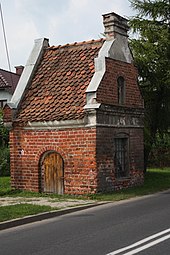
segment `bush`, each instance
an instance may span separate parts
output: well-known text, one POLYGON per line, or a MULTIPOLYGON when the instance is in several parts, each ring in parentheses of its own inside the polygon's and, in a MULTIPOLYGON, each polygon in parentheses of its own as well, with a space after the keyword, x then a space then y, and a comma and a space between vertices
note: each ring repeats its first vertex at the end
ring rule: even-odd
POLYGON ((7 147, 0 147, 0 176, 9 176, 10 174, 10 155, 9 148, 7 147))

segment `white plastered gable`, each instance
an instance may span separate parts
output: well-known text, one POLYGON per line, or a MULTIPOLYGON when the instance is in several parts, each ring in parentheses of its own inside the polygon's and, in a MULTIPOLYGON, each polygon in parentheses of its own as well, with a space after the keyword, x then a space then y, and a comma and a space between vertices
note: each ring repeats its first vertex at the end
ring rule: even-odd
POLYGON ((100 50, 97 58, 95 58, 95 72, 89 85, 87 88, 86 93, 86 104, 84 108, 86 109, 90 109, 99 108, 100 104, 96 102, 96 93, 99 86, 106 71, 106 57, 109 58, 116 60, 122 61, 128 63, 132 63, 133 59, 131 52, 128 45, 128 39, 126 36, 118 35, 116 37, 111 40, 106 40, 100 50))

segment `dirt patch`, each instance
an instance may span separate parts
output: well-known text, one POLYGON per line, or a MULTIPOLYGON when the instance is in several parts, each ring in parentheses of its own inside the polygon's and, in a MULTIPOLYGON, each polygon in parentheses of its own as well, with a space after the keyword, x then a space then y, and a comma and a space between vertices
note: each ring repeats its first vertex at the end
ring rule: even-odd
POLYGON ((96 201, 90 200, 86 200, 66 199, 61 201, 56 199, 57 198, 41 198, 43 197, 36 198, 14 197, 16 198, 10 197, 6 197, 4 198, 0 198, 0 206, 5 206, 19 204, 23 203, 41 205, 45 205, 53 207, 62 208, 71 207, 81 205, 91 204, 95 202, 96 201))

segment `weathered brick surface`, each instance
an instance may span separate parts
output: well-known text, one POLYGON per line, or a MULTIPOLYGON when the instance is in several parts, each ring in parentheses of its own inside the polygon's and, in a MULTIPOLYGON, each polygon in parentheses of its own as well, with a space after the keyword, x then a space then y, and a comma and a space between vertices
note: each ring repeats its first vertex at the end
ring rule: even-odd
POLYGON ((41 191, 41 171, 39 164, 42 155, 47 151, 53 150, 59 153, 62 157, 64 161, 64 184, 65 188, 64 192, 68 194, 76 194, 93 193, 101 191, 108 191, 115 190, 141 184, 143 180, 143 131, 140 129, 128 129, 124 128, 120 129, 112 128, 99 128, 98 126, 96 136, 96 129, 75 129, 57 131, 53 130, 49 131, 35 131, 16 129, 10 133, 11 161, 11 179, 12 187, 19 189, 37 191, 41 191), (116 180, 114 172, 114 139, 119 132, 127 133, 129 137, 129 178, 116 180))
POLYGON ((106 58, 106 72, 104 76, 97 92, 97 101, 101 103, 113 105, 118 105, 118 99, 117 82, 117 78, 120 76, 124 77, 125 81, 125 106, 128 107, 143 107, 143 100, 138 86, 137 79, 137 70, 133 64, 125 63, 124 62, 106 58))
POLYGON ((97 158, 98 180, 98 191, 111 191, 129 187, 139 185, 143 183, 143 130, 135 128, 131 129, 132 128, 105 128, 101 127, 97 129, 97 158), (127 178, 116 179, 115 177, 114 154, 115 156, 114 145, 114 139, 120 134, 126 134, 128 138, 129 148, 128 147, 129 153, 129 173, 127 178))
POLYGON ((65 193, 77 194, 90 193, 94 193, 96 190, 97 181, 96 166, 96 133, 95 129, 73 129, 57 131, 56 130, 40 131, 33 131, 16 128, 15 130, 11 131, 10 136, 11 162, 11 179, 12 187, 19 189, 23 189, 35 191, 41 191, 41 170, 39 166, 40 159, 44 152, 53 150, 59 153, 62 157, 64 161, 64 179, 65 193))

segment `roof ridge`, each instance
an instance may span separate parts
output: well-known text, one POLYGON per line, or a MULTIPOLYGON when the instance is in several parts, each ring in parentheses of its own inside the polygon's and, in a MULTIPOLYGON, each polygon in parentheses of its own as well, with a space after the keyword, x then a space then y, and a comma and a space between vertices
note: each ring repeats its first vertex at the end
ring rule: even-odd
POLYGON ((48 47, 48 49, 57 49, 69 47, 80 46, 88 44, 96 43, 105 41, 105 38, 102 38, 98 39, 94 39, 86 41, 79 42, 69 43, 63 45, 53 46, 48 47))
POLYGON ((16 73, 8 70, 7 70, 0 68, 0 71, 6 72, 12 74, 12 75, 21 76, 16 73))

